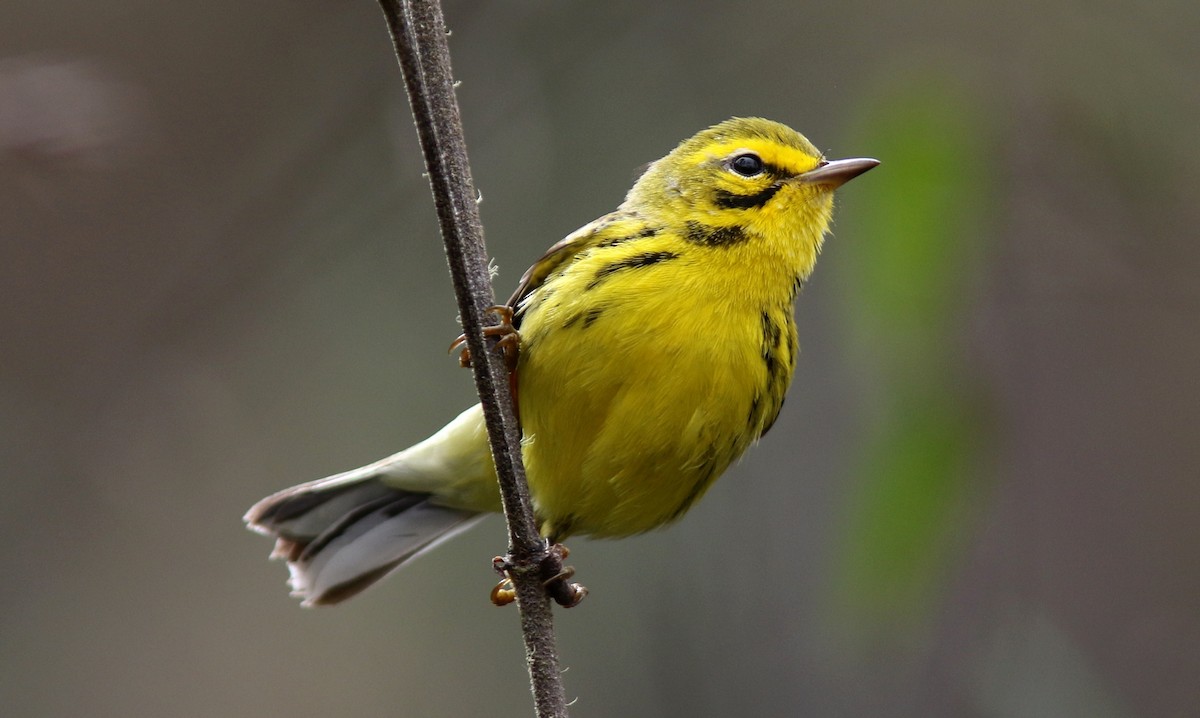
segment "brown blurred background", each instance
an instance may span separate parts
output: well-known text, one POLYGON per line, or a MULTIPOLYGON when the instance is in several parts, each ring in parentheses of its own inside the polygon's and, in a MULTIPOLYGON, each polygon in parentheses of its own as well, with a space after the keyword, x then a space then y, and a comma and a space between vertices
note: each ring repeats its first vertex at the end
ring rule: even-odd
MULTIPOLYGON (((559 613, 560 645, 575 716, 1175 717, 1200 715, 1200 188, 1199 4, 1193 2, 846 2, 821 3, 449 2, 446 12, 483 216, 503 295, 542 248, 617 204, 638 168, 698 129, 732 115, 764 115, 798 127, 831 156, 878 156, 885 165, 842 191, 836 230, 797 308, 804 350, 786 409, 773 430, 677 527, 622 542, 573 542, 573 561, 593 593, 581 608, 559 613)), ((494 518, 344 607, 306 612, 287 596, 284 567, 266 562, 269 542, 242 529, 240 514, 264 493, 378 458, 425 436, 474 400, 470 378, 443 351, 458 329, 430 200, 383 18, 374 2, 47 2, 17 0, 0 7, 0 693, 4 716, 529 716, 516 612, 489 606, 490 557, 503 549, 503 524, 494 518)))

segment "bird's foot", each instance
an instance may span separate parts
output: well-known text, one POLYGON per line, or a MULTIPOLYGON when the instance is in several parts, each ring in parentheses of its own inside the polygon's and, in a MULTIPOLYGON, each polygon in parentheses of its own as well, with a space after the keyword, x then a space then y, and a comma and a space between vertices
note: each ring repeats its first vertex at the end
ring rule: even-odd
MULTIPOLYGON (((548 596, 561 606, 568 608, 578 605, 588 594, 588 589, 580 584, 568 581, 576 574, 574 567, 564 566, 563 561, 569 554, 569 550, 560 543, 549 546, 545 557, 537 564, 537 570, 542 580, 542 584, 548 596)), ((508 556, 498 556, 493 559, 493 568, 504 577, 491 591, 491 600, 494 605, 501 606, 511 603, 516 600, 516 590, 510 573, 515 570, 515 565, 508 556)))
MULTIPOLYGON (((516 371, 519 356, 520 344, 520 334, 513 324, 514 310, 506 305, 495 305, 487 309, 488 313, 496 314, 500 319, 500 324, 485 327, 483 331, 484 337, 500 337, 495 346, 504 356, 509 373, 516 371)), ((466 334, 460 334, 451 344, 448 351, 452 353, 458 348, 460 352, 459 362, 462 367, 470 367, 472 361, 470 349, 466 345, 466 334)))

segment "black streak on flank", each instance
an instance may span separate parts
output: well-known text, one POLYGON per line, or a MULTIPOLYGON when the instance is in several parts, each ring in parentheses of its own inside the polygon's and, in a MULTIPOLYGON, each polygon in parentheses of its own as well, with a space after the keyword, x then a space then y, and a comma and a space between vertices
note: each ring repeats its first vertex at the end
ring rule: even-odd
POLYGON ((721 246, 729 246, 747 240, 747 235, 744 229, 737 225, 726 227, 714 227, 693 221, 689 221, 686 228, 685 239, 694 244, 716 247, 721 246))
POLYGON ((578 313, 574 314, 565 321, 562 326, 563 329, 569 329, 582 321, 582 328, 586 329, 596 321, 606 309, 603 305, 589 309, 586 313, 578 313))
POLYGON ((783 331, 771 318, 768 312, 763 311, 761 317, 763 338, 762 339, 762 354, 766 367, 768 377, 773 380, 775 376, 777 359, 776 352, 783 331))
POLYGON ((755 430, 760 419, 760 396, 757 392, 753 399, 747 419, 747 429, 752 432, 755 430))
POLYGON ((718 207, 725 209, 747 209, 761 207, 771 200, 782 187, 782 183, 777 182, 756 193, 747 195, 734 193, 724 190, 717 190, 714 199, 718 207))
POLYGON ((583 320, 583 328, 585 329, 595 322, 604 311, 604 307, 595 307, 588 310, 583 320))
POLYGON ((780 402, 773 415, 767 418, 765 422, 759 437, 764 437, 772 427, 780 414, 782 408, 786 397, 781 397, 780 402))
POLYGON ((608 277, 617 272, 626 269, 645 267, 678 258, 678 254, 667 251, 649 252, 634 255, 609 264, 599 269, 593 279, 586 285, 585 290, 593 289, 608 277))
MULTIPOLYGON (((715 478, 716 468, 712 463, 711 457, 708 463, 700 472, 700 476, 682 502, 672 513, 668 521, 674 521, 679 519, 704 492, 711 484, 715 478)), ((710 450, 710 454, 715 452, 710 450)))

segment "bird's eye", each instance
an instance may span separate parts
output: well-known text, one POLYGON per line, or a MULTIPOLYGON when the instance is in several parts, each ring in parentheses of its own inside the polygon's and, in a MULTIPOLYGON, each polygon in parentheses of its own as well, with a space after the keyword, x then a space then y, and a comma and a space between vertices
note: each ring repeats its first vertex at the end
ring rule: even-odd
POLYGON ((736 173, 744 177, 751 177, 760 174, 764 171, 764 164, 762 160, 758 155, 751 153, 745 153, 734 157, 730 162, 730 168, 736 173))

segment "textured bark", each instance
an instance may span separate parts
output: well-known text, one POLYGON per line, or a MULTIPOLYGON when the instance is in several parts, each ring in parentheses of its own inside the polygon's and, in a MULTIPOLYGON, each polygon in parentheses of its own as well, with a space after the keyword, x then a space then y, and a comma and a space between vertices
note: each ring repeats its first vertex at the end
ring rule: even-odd
POLYGON ((509 532, 509 567, 516 590, 537 717, 542 718, 568 716, 559 668, 551 604, 542 583, 548 552, 535 520, 521 457, 520 430, 514 409, 505 361, 488 346, 494 342, 482 334, 489 308, 495 303, 473 182, 471 177, 452 75, 444 21, 438 0, 380 0, 402 69, 436 205, 463 329, 473 361, 475 382, 483 406, 509 532))

